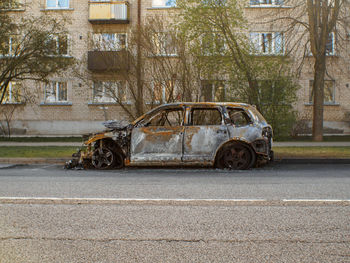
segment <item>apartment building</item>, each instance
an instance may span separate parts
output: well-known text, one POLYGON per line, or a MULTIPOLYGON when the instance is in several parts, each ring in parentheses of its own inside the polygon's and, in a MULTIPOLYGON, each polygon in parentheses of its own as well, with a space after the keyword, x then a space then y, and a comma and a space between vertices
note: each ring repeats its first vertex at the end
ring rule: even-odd
MULTIPOLYGON (((141 15, 141 22, 147 15, 161 15, 166 18, 168 14, 176 12, 176 0, 141 0, 141 7, 139 11, 138 0, 121 1, 103 0, 22 0, 23 7, 7 11, 16 16, 34 15, 65 16, 72 22, 67 25, 68 36, 55 39, 61 56, 75 57, 80 63, 81 70, 68 70, 63 75, 52 76, 47 83, 30 81, 10 83, 6 104, 19 103, 19 87, 24 86, 36 93, 36 102, 22 105, 16 111, 11 125, 14 134, 39 135, 71 135, 92 132, 103 128, 101 122, 111 119, 130 119, 123 107, 135 107, 127 91, 128 56, 124 49, 128 44, 131 32, 138 22, 138 10, 141 15), (115 101, 109 93, 112 89, 123 105, 115 101)), ((329 65, 325 82, 324 123, 326 133, 335 134, 350 134, 350 91, 349 39, 342 39, 341 49, 335 34, 331 34, 327 48, 329 65)), ((279 8, 289 8, 283 5, 283 0, 247 0, 245 14, 251 27, 247 33, 261 55, 272 56, 285 55, 289 48, 282 25, 278 23, 257 23, 268 19, 279 8)), ((300 88, 296 108, 308 126, 312 117, 312 86, 313 78, 312 57, 306 57, 299 78, 300 88)), ((225 82, 211 82, 203 79, 198 95, 192 98, 198 100, 224 100, 225 82)), ((166 92, 161 85, 152 87, 159 103, 166 100, 166 92)), ((159 46, 159 53, 167 49, 166 45, 172 41, 162 36, 159 46)), ((295 53, 295 61, 302 60, 302 55, 295 53)), ((175 56, 176 50, 164 52, 175 56)))

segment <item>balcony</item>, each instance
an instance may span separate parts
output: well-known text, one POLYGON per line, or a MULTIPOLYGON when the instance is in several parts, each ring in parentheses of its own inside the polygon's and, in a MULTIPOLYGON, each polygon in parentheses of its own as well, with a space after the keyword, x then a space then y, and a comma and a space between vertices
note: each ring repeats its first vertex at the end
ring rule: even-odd
POLYGON ((89 2, 89 22, 93 24, 129 24, 129 3, 126 1, 109 1, 111 2, 102 1, 98 2, 94 1, 95 2, 89 2))
POLYGON ((120 51, 88 51, 88 69, 92 71, 105 71, 110 72, 123 70, 127 71, 129 68, 129 54, 126 50, 122 50, 120 51))

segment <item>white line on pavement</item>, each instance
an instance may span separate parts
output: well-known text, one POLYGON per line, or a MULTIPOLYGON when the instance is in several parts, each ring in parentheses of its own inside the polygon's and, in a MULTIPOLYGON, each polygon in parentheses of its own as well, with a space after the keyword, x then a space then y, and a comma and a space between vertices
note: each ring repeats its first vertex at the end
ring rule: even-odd
POLYGON ((211 205, 215 204, 222 205, 290 205, 341 205, 350 206, 350 200, 332 199, 284 199, 278 200, 256 199, 166 199, 128 198, 70 198, 48 197, 0 197, 0 204, 137 204, 174 205, 211 205))

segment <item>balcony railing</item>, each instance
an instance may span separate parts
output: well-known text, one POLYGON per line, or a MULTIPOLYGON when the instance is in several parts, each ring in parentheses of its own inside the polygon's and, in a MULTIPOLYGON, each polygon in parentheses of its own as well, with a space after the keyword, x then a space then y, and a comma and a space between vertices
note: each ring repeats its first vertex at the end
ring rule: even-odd
POLYGON ((104 1, 95 1, 93 2, 89 2, 89 22, 93 24, 125 24, 129 23, 129 3, 126 1, 112 1, 108 2, 104 1))
POLYGON ((92 71, 100 71, 109 72, 113 71, 126 70, 126 72, 129 68, 129 54, 126 50, 123 50, 119 51, 88 51, 88 69, 92 71))

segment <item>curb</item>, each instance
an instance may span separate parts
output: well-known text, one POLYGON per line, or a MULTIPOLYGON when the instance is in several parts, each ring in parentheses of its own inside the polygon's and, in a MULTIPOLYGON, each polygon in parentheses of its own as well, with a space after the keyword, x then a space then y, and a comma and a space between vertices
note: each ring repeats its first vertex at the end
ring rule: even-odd
POLYGON ((51 164, 64 165, 65 163, 66 162, 70 160, 72 158, 0 158, 0 164, 51 164))
MULTIPOLYGON (((63 165, 72 158, 0 158, 0 169, 8 167, 11 165, 32 164, 52 164, 63 165)), ((339 159, 319 158, 285 158, 281 159, 277 158, 272 164, 350 164, 350 159, 348 158, 339 159)))
POLYGON ((346 158, 341 159, 341 158, 336 159, 324 158, 284 158, 282 159, 277 159, 273 162, 276 164, 350 164, 350 159, 346 158))

